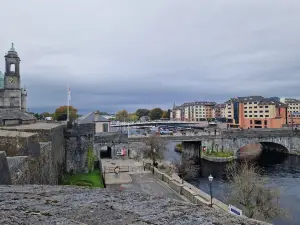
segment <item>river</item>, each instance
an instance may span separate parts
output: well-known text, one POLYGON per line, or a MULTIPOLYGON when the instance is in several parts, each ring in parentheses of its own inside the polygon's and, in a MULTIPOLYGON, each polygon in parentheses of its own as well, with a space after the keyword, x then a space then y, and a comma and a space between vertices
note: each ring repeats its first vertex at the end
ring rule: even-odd
MULTIPOLYGON (((277 155, 272 156, 271 154, 261 160, 258 165, 262 171, 262 176, 268 179, 269 185, 279 188, 280 194, 280 204, 289 214, 290 218, 288 222, 287 219, 277 218, 272 221, 275 225, 300 225, 300 156, 287 156, 279 160, 274 160, 277 155)), ((201 171, 194 180, 188 182, 209 194, 208 177, 210 174, 214 177, 213 184, 213 196, 227 204, 228 194, 228 190, 230 190, 230 186, 224 178, 224 173, 227 163, 214 163, 203 160, 201 162, 201 171)), ((165 154, 165 160, 172 161, 181 157, 182 156, 174 151, 174 146, 177 144, 173 142, 169 142, 167 146, 168 150, 165 154)))

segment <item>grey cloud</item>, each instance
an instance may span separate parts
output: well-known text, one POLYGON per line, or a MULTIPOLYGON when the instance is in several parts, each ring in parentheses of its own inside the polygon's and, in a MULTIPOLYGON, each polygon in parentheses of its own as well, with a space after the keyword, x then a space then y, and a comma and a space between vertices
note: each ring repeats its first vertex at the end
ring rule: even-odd
POLYGON ((299 61, 300 57, 299 45, 300 35, 300 3, 293 1, 267 1, 249 0, 241 2, 232 1, 164 0, 141 1, 139 0, 99 1, 92 0, 87 3, 71 0, 44 2, 36 0, 26 0, 16 4, 12 2, 1 3, 0 26, 2 30, 0 37, 0 53, 6 53, 12 40, 22 60, 22 84, 27 86, 29 96, 28 100, 30 108, 53 108, 66 103, 66 90, 69 83, 72 91, 72 104, 83 111, 99 109, 112 112, 122 108, 126 108, 133 111, 140 107, 156 107, 170 108, 174 101, 178 103, 196 100, 209 100, 224 101, 233 96, 259 95, 295 97, 299 96, 297 83, 300 77, 299 61))

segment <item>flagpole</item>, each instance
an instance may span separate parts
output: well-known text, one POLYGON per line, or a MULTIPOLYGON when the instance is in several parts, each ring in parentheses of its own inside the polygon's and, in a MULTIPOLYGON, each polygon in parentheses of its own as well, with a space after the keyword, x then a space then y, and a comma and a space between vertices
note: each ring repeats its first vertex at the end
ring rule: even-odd
POLYGON ((70 99, 70 89, 68 84, 67 100, 67 123, 69 120, 69 113, 70 99))

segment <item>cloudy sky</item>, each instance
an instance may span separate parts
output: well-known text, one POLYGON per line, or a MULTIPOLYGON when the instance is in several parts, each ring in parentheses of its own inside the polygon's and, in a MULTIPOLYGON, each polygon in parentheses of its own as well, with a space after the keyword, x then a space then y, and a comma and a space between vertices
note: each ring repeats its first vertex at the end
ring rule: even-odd
MULTIPOLYGON (((72 104, 83 112, 98 109, 102 111, 114 112, 124 108, 134 112, 137 108, 151 108, 156 107, 171 108, 174 102, 180 104, 187 101, 201 100, 224 101, 233 96, 260 95, 294 97, 300 96, 299 90, 300 70, 300 1, 254 0, 219 1, 183 0, 151 0, 146 1, 136 0, 91 0, 87 1, 61 0, 43 1, 39 0, 11 1, 1 0, 0 27, 0 51, 4 55, 10 47, 11 42, 15 42, 15 48, 22 60, 21 69, 22 85, 26 85, 28 92, 28 106, 30 110, 53 110, 58 106, 66 104, 67 85, 71 86, 72 104)), ((4 57, 0 69, 4 71, 4 57)))

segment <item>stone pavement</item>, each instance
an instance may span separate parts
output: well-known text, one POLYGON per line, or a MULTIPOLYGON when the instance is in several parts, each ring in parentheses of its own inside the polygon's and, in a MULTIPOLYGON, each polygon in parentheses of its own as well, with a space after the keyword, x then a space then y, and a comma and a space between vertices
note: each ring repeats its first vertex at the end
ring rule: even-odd
POLYGON ((142 193, 138 193, 123 191, 116 191, 104 189, 66 186, 61 186, 23 185, 21 186, 0 186, 0 225, 14 225, 18 224, 27 225, 51 225, 55 224, 66 225, 92 224, 111 225, 121 225, 125 224, 136 225, 148 225, 152 224, 159 225, 245 225, 261 225, 266 223, 255 221, 245 218, 240 218, 229 214, 223 211, 217 210, 204 205, 196 205, 153 196, 142 193))
POLYGON ((108 189, 116 189, 124 191, 142 192, 153 196, 162 197, 183 201, 187 201, 185 198, 179 195, 170 188, 165 184, 154 177, 150 171, 148 171, 144 173, 139 173, 129 174, 132 180, 132 182, 131 183, 114 185, 109 185, 108 189))

